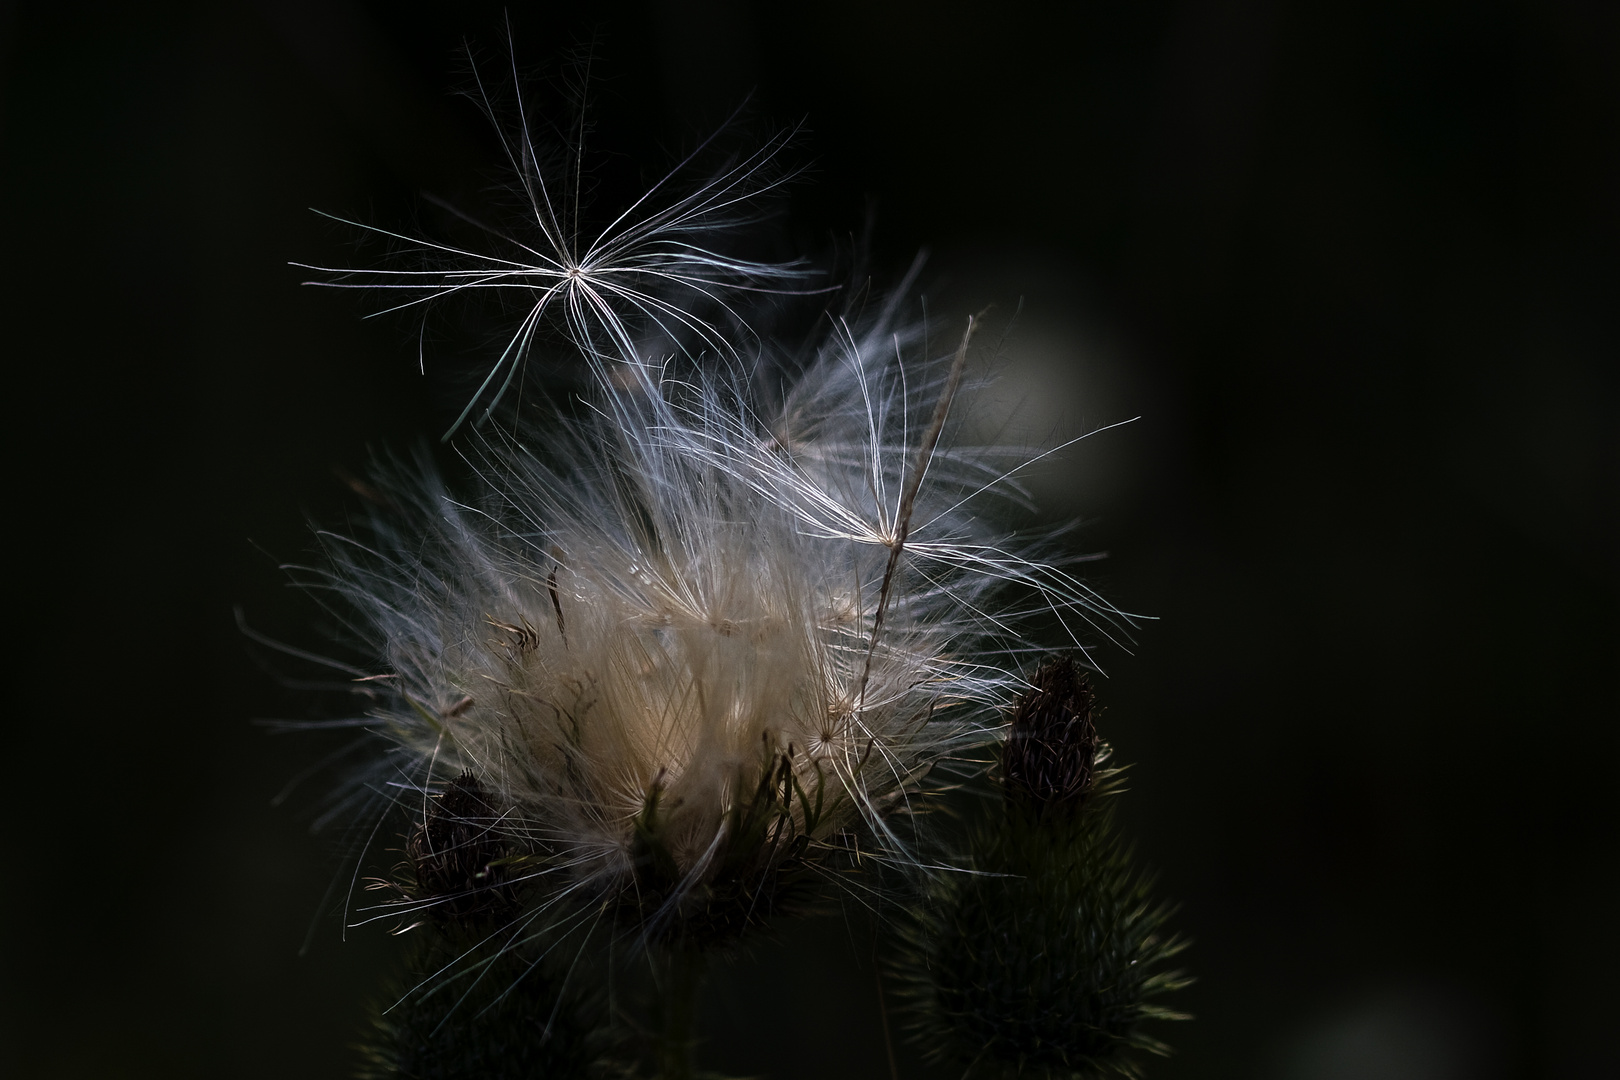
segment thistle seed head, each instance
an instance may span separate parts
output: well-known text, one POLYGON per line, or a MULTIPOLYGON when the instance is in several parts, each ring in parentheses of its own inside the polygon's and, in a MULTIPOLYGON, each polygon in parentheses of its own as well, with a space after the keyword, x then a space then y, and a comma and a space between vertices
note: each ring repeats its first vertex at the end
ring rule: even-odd
MULTIPOLYGON (((888 356, 896 331, 880 324, 853 340, 835 337, 776 414, 763 417, 735 383, 700 376, 600 386, 594 409, 572 426, 554 419, 545 458, 518 442, 484 444, 477 497, 453 498, 426 468, 376 481, 386 494, 366 535, 326 535, 331 564, 311 581, 347 598, 350 622, 374 651, 371 720, 393 748, 377 765, 420 817, 412 852, 426 873, 420 906, 477 907, 456 889, 467 882, 630 904, 644 926, 712 911, 717 896, 762 913, 783 865, 838 849, 842 832, 859 826, 880 853, 904 859, 910 846, 886 817, 934 764, 996 738, 998 717, 1022 684, 1010 663, 1021 611, 1046 607, 1104 627, 1121 618, 1060 568, 1031 558, 963 507, 986 492, 991 456, 953 446, 924 460, 918 452, 950 375, 923 361, 907 378, 888 356), (438 791, 456 776, 421 818, 422 790, 438 791)), ((1080 699, 1060 686, 1047 695, 1067 704, 1038 730, 1060 730, 1080 699)))
MULTIPOLYGON (((899 318, 910 279, 871 316, 831 315, 823 340, 786 357, 748 330, 744 303, 803 277, 800 265, 768 266, 722 257, 704 246, 706 233, 736 223, 739 204, 777 182, 760 179, 782 142, 739 159, 687 197, 666 197, 673 173, 591 240, 581 234, 576 201, 547 186, 527 130, 504 136, 530 219, 511 235, 488 229, 495 254, 423 241, 449 268, 355 277, 345 269, 326 284, 402 289, 408 305, 478 288, 526 298, 527 312, 456 423, 490 415, 554 314, 588 384, 578 414, 529 408, 506 431, 472 438, 472 489, 451 493, 428 464, 379 469, 372 521, 352 534, 325 534, 327 564, 308 571, 307 584, 337 593, 344 618, 369 656, 367 722, 386 737, 367 788, 394 792, 415 818, 410 850, 419 887, 407 902, 381 905, 375 919, 437 907, 455 916, 482 911, 478 890, 522 898, 536 932, 578 908, 625 911, 643 932, 698 925, 735 928, 770 908, 780 883, 863 832, 862 850, 904 861, 913 847, 892 823, 928 770, 994 738, 1021 684, 1012 658, 1027 654, 1026 620, 1058 614, 1074 638, 1087 627, 1108 638, 1131 622, 1027 539, 1002 534, 982 513, 997 495, 1019 497, 1012 478, 1029 456, 958 444, 972 319, 953 354, 928 355, 926 334, 899 318), (724 329, 703 320, 716 306, 728 314, 724 329)), ((1046 765, 1032 744, 1018 777, 1054 776, 1065 767, 1082 787, 1088 762, 1046 765)))

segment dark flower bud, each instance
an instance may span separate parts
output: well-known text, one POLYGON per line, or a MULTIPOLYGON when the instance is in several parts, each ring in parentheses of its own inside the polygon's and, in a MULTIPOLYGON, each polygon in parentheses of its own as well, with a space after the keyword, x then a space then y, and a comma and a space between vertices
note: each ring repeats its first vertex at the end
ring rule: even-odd
POLYGON ((416 899, 433 902, 432 913, 439 918, 462 919, 505 912, 514 902, 504 878, 502 860, 506 846, 497 829, 501 816, 474 775, 469 770, 432 798, 424 821, 416 827, 408 841, 406 851, 414 874, 416 899))
POLYGON ((1080 807, 1090 792, 1098 753, 1098 738, 1093 719, 1094 698, 1087 676, 1070 656, 1044 662, 1035 675, 1032 688, 1021 698, 1014 713, 1003 756, 1003 779, 1006 795, 1010 802, 1031 808, 1043 816, 1080 807))

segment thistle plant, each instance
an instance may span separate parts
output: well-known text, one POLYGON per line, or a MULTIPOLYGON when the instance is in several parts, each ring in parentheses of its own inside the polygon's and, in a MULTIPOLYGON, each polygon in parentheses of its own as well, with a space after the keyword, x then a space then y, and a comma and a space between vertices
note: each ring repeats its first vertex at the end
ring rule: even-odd
POLYGON ((1164 994, 1187 985, 1186 976, 1166 965, 1186 944, 1165 930, 1171 910, 1152 901, 1151 880, 1137 871, 1113 821, 1113 801, 1119 793, 1118 771, 1105 767, 1110 751, 1096 736, 1090 682, 1069 656, 1044 663, 1014 714, 1001 754, 1001 811, 975 831, 960 872, 932 877, 902 932, 905 943, 892 964, 919 1042, 932 1058, 965 1064, 970 1075, 1051 1077, 1140 1077, 1142 1053, 1164 1055, 1169 1047, 1142 1029, 1145 1020, 1186 1018, 1158 1002, 1164 994))
POLYGON ((1132 619, 1094 593, 1047 544, 1006 530, 996 504, 1025 500, 1015 475, 1031 454, 968 444, 963 433, 982 318, 967 318, 938 355, 924 327, 906 320, 912 277, 870 311, 815 284, 806 263, 764 264, 722 253, 722 239, 781 177, 778 140, 691 181, 695 155, 593 234, 584 232, 579 163, 554 183, 520 102, 515 126, 504 127, 479 86, 519 183, 521 215, 501 227, 474 221, 487 250, 367 227, 438 261, 432 268, 328 269, 317 284, 393 290, 404 308, 483 290, 521 298, 519 319, 450 428, 473 479, 454 491, 426 459, 378 463, 362 528, 320 534, 325 557, 299 578, 329 598, 369 661, 353 673, 374 752, 343 804, 399 835, 401 859, 348 909, 353 922, 385 921, 423 943, 367 1049, 367 1076, 588 1075, 634 1068, 638 1030, 663 1076, 692 1075, 692 999, 707 957, 857 878, 907 911, 894 964, 921 1034, 975 1065, 992 1060, 1076 1075, 1130 1071, 1117 1049, 1158 1049, 1138 1021, 1170 1015, 1149 1000, 1179 983, 1158 965, 1175 950, 1113 830, 1086 684, 1074 657, 1128 632, 1132 619), (916 823, 947 787, 983 775, 983 749, 1005 742, 1002 823, 982 828, 966 852, 949 850, 916 823), (820 339, 792 350, 750 329, 756 313, 795 294, 835 298, 820 339), (583 387, 570 401, 510 404, 536 351, 572 359, 583 387), (613 988, 624 970, 640 971, 654 1003, 638 1021, 613 988), (1040 624, 1060 626, 1065 659, 1029 670, 1053 643, 1035 640, 1040 624))

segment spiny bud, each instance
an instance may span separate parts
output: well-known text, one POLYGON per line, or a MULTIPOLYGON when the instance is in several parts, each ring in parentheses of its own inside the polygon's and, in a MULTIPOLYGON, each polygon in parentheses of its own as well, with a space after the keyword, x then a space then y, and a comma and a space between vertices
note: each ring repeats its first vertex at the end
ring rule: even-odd
POLYGON ((1189 981, 1167 964, 1185 945, 1166 930, 1171 909, 1152 900, 1152 879, 1134 868, 1131 848, 1115 831, 1107 748, 1098 739, 1093 720, 1094 699, 1088 680, 1072 657, 1044 662, 1014 709, 1001 765, 1006 814, 972 833, 959 873, 937 874, 901 928, 902 947, 890 965, 915 1037, 929 1059, 966 1065, 969 1076, 1013 1080, 1133 1080, 1141 1076, 1141 1054, 1165 1054, 1169 1048, 1142 1029, 1146 1021, 1183 1018, 1158 1000, 1189 981))
POLYGON ((1041 817, 1080 806, 1090 792, 1098 749, 1098 738, 1093 719, 1094 696, 1087 678, 1071 656, 1044 662, 1035 675, 1031 689, 1020 699, 1014 713, 1003 756, 1003 781, 1008 801, 1034 809, 1041 817))
POLYGON ((1135 1080, 1142 1075, 1142 1055, 1165 1055, 1169 1047, 1143 1029, 1152 1021, 1185 1018, 1159 1001, 1189 981, 1169 964, 1185 945, 1167 929, 1171 909, 1153 901, 1151 878, 1134 869, 1131 849, 1116 833, 1109 799, 1102 804, 1057 825, 1010 814, 1003 828, 982 830, 971 845, 968 873, 939 873, 901 931, 902 947, 890 967, 912 1035, 928 1059, 968 1066, 967 1076, 998 1080, 1135 1080))

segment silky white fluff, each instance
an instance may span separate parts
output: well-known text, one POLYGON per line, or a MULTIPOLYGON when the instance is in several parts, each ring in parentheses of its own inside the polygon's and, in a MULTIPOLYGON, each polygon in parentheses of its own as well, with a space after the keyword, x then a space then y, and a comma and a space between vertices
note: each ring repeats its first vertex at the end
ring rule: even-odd
MULTIPOLYGON (((339 592, 375 665, 361 680, 385 748, 367 782, 425 815, 432 792, 470 772, 494 804, 489 827, 515 855, 508 878, 536 882, 543 907, 567 896, 606 902, 635 890, 638 829, 653 811, 679 883, 667 904, 707 886, 722 866, 766 870, 787 852, 810 861, 838 834, 859 833, 865 849, 902 860, 913 855, 889 813, 934 764, 996 737, 1000 708, 1022 691, 1030 617, 1056 615, 1077 648, 1085 625, 1104 635, 1130 621, 1069 573, 989 523, 985 501, 1017 492, 1010 479, 1023 459, 955 443, 970 332, 943 358, 925 355, 924 335, 896 320, 905 289, 864 323, 835 318, 809 363, 775 364, 725 297, 792 279, 800 270, 721 257, 702 240, 751 194, 776 142, 658 210, 651 192, 593 240, 581 241, 576 198, 549 189, 525 125, 505 143, 528 209, 527 235, 481 227, 505 254, 413 240, 448 261, 446 268, 340 275, 326 284, 415 289, 413 304, 469 289, 518 290, 530 307, 457 425, 483 400, 489 415, 554 308, 591 385, 575 415, 520 411, 512 434, 484 435, 474 456, 480 491, 453 496, 427 467, 393 471, 366 531, 323 534, 330 561, 309 584, 339 592), (785 792, 770 828, 741 835, 739 823, 764 783, 785 792), (729 331, 704 319, 725 312, 729 331)), ((387 904, 380 918, 437 902, 421 897, 387 904)))
POLYGON ((940 379, 921 375, 908 387, 890 328, 878 323, 860 337, 841 328, 773 416, 756 415, 742 386, 714 375, 675 380, 642 370, 628 383, 602 382, 593 412, 567 425, 554 418, 545 449, 485 442, 478 499, 456 500, 428 473, 390 487, 368 536, 325 535, 333 569, 324 582, 343 593, 377 652, 375 724, 390 742, 382 778, 409 800, 470 771, 499 804, 494 829, 539 858, 526 869, 562 889, 605 895, 630 887, 637 817, 655 797, 680 874, 697 886, 728 841, 728 824, 768 771, 788 761, 801 794, 772 844, 863 826, 882 852, 903 856, 907 846, 884 823, 891 798, 943 757, 993 738, 1001 705, 1022 690, 1020 624, 1031 610, 1049 609, 1105 628, 1121 616, 1063 570, 1023 556, 973 512, 1005 470, 1002 461, 961 448, 924 455, 916 444, 939 412, 940 379), (902 500, 915 478, 908 534, 900 547, 902 500))

